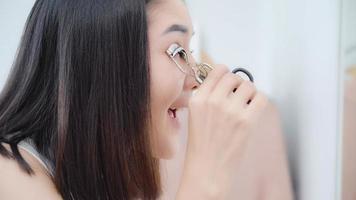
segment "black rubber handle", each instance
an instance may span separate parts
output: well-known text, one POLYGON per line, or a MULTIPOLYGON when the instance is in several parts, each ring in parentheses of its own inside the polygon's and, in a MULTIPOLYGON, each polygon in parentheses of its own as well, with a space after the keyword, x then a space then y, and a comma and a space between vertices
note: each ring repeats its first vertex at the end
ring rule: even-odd
POLYGON ((251 73, 247 70, 243 68, 239 68, 241 67, 237 68, 236 68, 232 70, 232 73, 237 74, 235 73, 241 72, 245 74, 250 80, 252 82, 254 82, 254 78, 251 73))

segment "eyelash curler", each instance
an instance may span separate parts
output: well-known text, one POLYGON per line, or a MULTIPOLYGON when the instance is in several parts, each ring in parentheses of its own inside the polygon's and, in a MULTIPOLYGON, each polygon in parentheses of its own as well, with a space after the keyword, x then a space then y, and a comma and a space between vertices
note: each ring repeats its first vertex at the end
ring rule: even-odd
MULTIPOLYGON (((206 63, 201 63, 192 65, 189 61, 188 56, 184 48, 178 45, 179 44, 174 44, 170 46, 170 47, 166 52, 175 63, 182 72, 194 76, 196 80, 199 84, 202 84, 204 80, 205 80, 209 73, 213 68, 212 66, 206 63), (186 72, 181 65, 175 60, 175 56, 178 54, 185 61, 189 69, 189 71, 193 71, 193 73, 186 72)), ((247 76, 251 82, 254 82, 254 79, 251 73, 247 70, 245 68, 237 67, 232 70, 232 73, 236 74, 240 72, 241 72, 247 76)))
MULTIPOLYGON (((197 69, 195 72, 195 78, 199 84, 202 84, 204 80, 205 80, 209 73, 213 68, 213 67, 206 63, 201 63, 196 65, 197 69)), ((254 82, 254 78, 250 72, 244 68, 239 67, 232 69, 232 73, 236 74, 240 72, 241 72, 246 75, 251 82, 254 82)))

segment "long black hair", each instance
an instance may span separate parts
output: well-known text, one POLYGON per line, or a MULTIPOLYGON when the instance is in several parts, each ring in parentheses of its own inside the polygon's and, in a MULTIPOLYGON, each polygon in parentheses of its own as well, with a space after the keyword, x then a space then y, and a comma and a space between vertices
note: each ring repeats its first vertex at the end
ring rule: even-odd
POLYGON ((10 158, 14 158, 29 175, 33 174, 32 169, 20 154, 17 146, 20 141, 29 138, 33 140, 39 152, 52 162, 54 167, 53 181, 64 199, 130 199, 134 198, 153 199, 157 198, 160 192, 160 184, 158 168, 158 160, 152 157, 149 132, 151 124, 149 64, 146 7, 149 2, 144 0, 37 0, 34 5, 28 18, 17 54, 10 75, 0 96, 0 142, 10 144, 11 152, 0 144, 0 155, 10 158))

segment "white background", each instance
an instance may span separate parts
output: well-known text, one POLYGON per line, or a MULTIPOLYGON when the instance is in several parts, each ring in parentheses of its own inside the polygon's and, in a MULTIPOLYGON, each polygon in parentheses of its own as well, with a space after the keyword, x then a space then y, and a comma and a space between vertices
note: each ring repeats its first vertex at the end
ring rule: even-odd
POLYGON ((22 34, 24 24, 31 9, 35 0, 9 0, 11 1, 4 0, 0 0, 0 89, 2 88, 5 82, 14 58, 20 38, 22 34))
POLYGON ((281 111, 285 133, 287 137, 294 188, 299 199, 306 200, 337 200, 339 195, 339 160, 337 156, 339 152, 340 120, 339 103, 340 71, 339 64, 340 0, 273 0, 269 1, 257 0, 220 0, 192 0, 188 2, 192 12, 192 17, 199 25, 202 36, 202 45, 217 62, 227 64, 231 67, 237 65, 247 66, 254 74, 259 88, 269 95, 281 111))

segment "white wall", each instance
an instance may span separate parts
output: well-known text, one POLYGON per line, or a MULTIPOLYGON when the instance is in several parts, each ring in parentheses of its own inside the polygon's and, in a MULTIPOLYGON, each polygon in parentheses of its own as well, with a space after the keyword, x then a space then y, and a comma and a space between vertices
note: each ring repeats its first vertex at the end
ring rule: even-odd
POLYGON ((356 9, 356 1, 354 0, 343 0, 342 3, 342 30, 341 51, 341 63, 345 70, 356 63, 356 9))
POLYGON ((0 0, 0 91, 3 86, 5 82, 7 77, 15 55, 17 48, 23 29, 26 19, 33 5, 34 0, 9 0, 11 1, 4 0, 0 0))
POLYGON ((339 116, 339 69, 338 65, 339 45, 339 0, 274 0, 270 1, 256 0, 247 1, 243 0, 192 0, 188 2, 194 20, 199 22, 203 37, 204 47, 218 63, 224 63, 230 66, 239 65, 247 66, 254 74, 259 88, 270 96, 279 108, 282 114, 284 129, 287 137, 293 180, 298 199, 307 200, 337 200, 338 160, 337 156, 338 144, 339 116))

